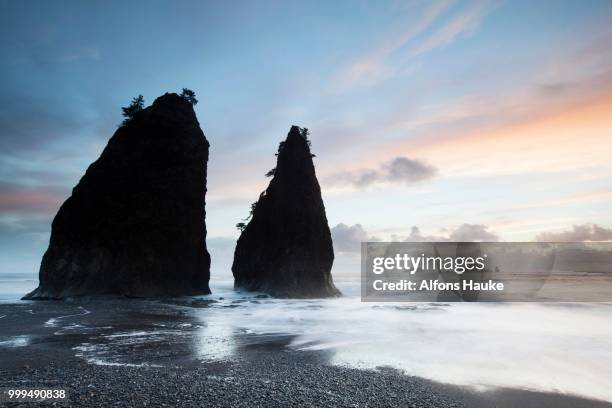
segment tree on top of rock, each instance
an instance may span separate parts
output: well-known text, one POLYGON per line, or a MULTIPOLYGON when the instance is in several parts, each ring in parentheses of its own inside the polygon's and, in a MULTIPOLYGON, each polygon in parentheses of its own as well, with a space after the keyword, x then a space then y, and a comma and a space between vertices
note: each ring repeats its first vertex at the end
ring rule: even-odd
POLYGON ((195 106, 198 102, 198 101, 195 96, 195 92, 187 88, 183 88, 180 96, 195 106))
POLYGON ((138 95, 138 97, 133 98, 131 104, 126 107, 121 107, 123 112, 122 114, 125 118, 122 125, 126 125, 138 112, 143 110, 144 106, 144 99, 143 95, 138 95))

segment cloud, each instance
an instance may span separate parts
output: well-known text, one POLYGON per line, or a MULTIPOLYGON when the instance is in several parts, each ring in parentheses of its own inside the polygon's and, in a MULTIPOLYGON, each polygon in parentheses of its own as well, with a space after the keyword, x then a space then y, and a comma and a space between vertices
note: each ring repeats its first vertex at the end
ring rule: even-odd
POLYGON ((48 235, 51 229, 51 216, 42 214, 27 214, 26 216, 18 214, 9 215, 5 214, 0 214, 0 239, 7 236, 28 235, 48 235))
POLYGON ((565 81, 559 81, 555 82, 550 82, 542 83, 535 86, 544 96, 548 96, 555 97, 567 92, 579 86, 579 84, 571 82, 565 81))
POLYGON ((415 159, 411 159, 406 157, 397 157, 383 164, 377 169, 368 169, 359 171, 338 173, 325 179, 330 185, 352 185, 359 188, 365 188, 377 184, 395 183, 400 184, 412 184, 432 178, 438 173, 435 167, 415 159))
POLYGON ((359 252, 361 247, 361 242, 371 241, 375 241, 378 239, 369 236, 361 224, 356 224, 349 226, 343 223, 340 223, 331 229, 332 238, 335 251, 340 253, 355 252, 359 252))
POLYGON ((500 208, 495 212, 507 213, 507 212, 519 209, 527 209, 548 208, 567 205, 595 202, 599 202, 612 199, 612 189, 602 189, 593 191, 580 192, 564 196, 557 199, 545 200, 534 202, 529 202, 523 203, 509 207, 500 208))
POLYGON ((61 204, 69 194, 69 190, 50 186, 38 187, 34 188, 0 181, 0 241, 23 245, 28 247, 33 246, 37 248, 48 242, 52 219, 61 204))
POLYGON ((28 96, 3 92, 0 98, 0 102, 3 108, 0 114, 0 151, 4 154, 19 151, 39 150, 50 144, 79 130, 81 124, 76 113, 65 107, 61 106, 55 100, 47 103, 28 96))
POLYGON ((477 224, 469 224, 465 223, 450 230, 447 236, 440 236, 430 235, 426 236, 422 234, 417 226, 412 227, 410 235, 400 240, 411 242, 494 242, 499 241, 499 236, 493 232, 489 231, 487 225, 477 224))
POLYGON ((0 211, 3 212, 18 211, 47 212, 58 208, 62 200, 66 196, 59 194, 55 194, 54 192, 44 191, 24 191, 26 190, 9 193, 2 193, 0 196, 0 211))
POLYGON ((571 202, 592 201, 596 201, 608 199, 612 198, 612 189, 605 189, 601 190, 586 192, 577 193, 570 196, 563 200, 562 202, 571 202))
POLYGON ((485 225, 477 224, 462 224, 457 228, 450 233, 449 240, 456 242, 494 242, 499 240, 499 238, 496 234, 491 232, 486 229, 489 228, 485 225))
POLYGON ((402 50, 407 48, 410 42, 417 39, 434 27, 446 11, 450 9, 454 2, 450 0, 445 0, 434 2, 430 2, 431 6, 421 15, 417 21, 410 21, 403 23, 410 28, 399 33, 388 34, 386 39, 344 68, 340 70, 334 81, 342 91, 356 86, 373 85, 384 81, 388 79, 409 73, 415 67, 409 64, 410 60, 418 55, 452 43, 463 34, 469 34, 475 31, 483 18, 490 8, 489 2, 483 1, 477 1, 454 16, 447 22, 436 29, 418 44, 401 55, 402 50))
POLYGON ((409 183, 417 182, 423 180, 433 177, 436 173, 436 169, 432 166, 423 163, 417 160, 410 159, 405 157, 398 157, 393 160, 387 165, 385 166, 387 170, 387 178, 391 181, 397 181, 409 183))
POLYGON ((24 213, 35 213, 50 214, 56 211, 60 205, 68 196, 68 189, 62 188, 48 187, 30 188, 17 184, 0 181, 0 214, 13 212, 24 213))
MULTIPOLYGON (((493 232, 489 231, 489 227, 481 224, 469 224, 465 223, 454 228, 442 230, 447 233, 444 235, 423 235, 418 226, 412 226, 409 236, 393 235, 390 237, 390 241, 401 242, 495 242, 499 241, 499 236, 493 232)), ((361 247, 361 242, 365 242, 380 241, 381 239, 368 233, 361 224, 355 224, 351 226, 341 223, 331 229, 332 237, 335 251, 342 253, 359 252, 361 247)))
POLYGON ((478 2, 468 9, 452 18, 449 22, 434 32, 412 51, 414 55, 424 53, 440 47, 446 46, 451 43, 462 34, 468 34, 475 31, 483 17, 488 10, 488 4, 485 2, 478 2))
MULTIPOLYGON (((338 154, 334 164, 337 168, 354 169, 355 162, 367 168, 377 162, 405 154, 435 163, 445 175, 482 177, 539 173, 540 175, 571 171, 598 166, 605 172, 610 166, 610 148, 609 137, 612 127, 609 117, 612 106, 612 71, 608 62, 612 60, 612 54, 604 47, 605 41, 597 41, 597 45, 585 57, 581 47, 576 46, 561 50, 549 50, 546 59, 529 60, 523 56, 521 66, 537 73, 511 87, 497 84, 492 88, 475 88, 474 92, 447 96, 413 105, 414 98, 405 100, 403 105, 387 109, 383 119, 360 115, 358 122, 346 120, 345 128, 335 123, 327 123, 322 132, 330 136, 322 140, 326 149, 338 151, 351 150, 351 155, 338 154), (576 63, 567 69, 557 70, 559 66, 567 63, 566 59, 576 63), (590 63, 578 64, 587 59, 590 63)), ((490 72, 481 67, 470 72, 427 84, 427 92, 445 90, 467 83, 487 83, 492 78, 506 75, 507 65, 500 62, 486 67, 490 72)), ((318 164, 327 167, 326 175, 335 173, 332 165, 318 164)), ((588 38, 581 42, 592 43, 588 38)), ((608 44, 612 37, 607 35, 608 44)))
POLYGON ((569 230, 558 232, 545 232, 536 236, 536 241, 543 242, 572 242, 595 241, 612 241, 612 229, 607 228, 600 226, 597 224, 591 224, 587 223, 580 225, 574 225, 571 230, 569 230))
POLYGON ((436 20, 441 15, 451 6, 452 1, 448 0, 433 2, 432 6, 422 15, 418 21, 406 24, 410 28, 399 34, 394 34, 390 35, 376 47, 372 49, 364 55, 358 58, 349 65, 341 70, 337 76, 337 83, 344 89, 359 85, 365 84, 369 85, 383 81, 394 76, 402 70, 398 70, 396 66, 391 66, 385 63, 387 58, 397 50, 403 47, 410 41, 420 34, 427 30, 436 20))
MULTIPOLYGON (((612 105, 612 76, 607 84, 595 79, 589 91, 575 89, 554 100, 538 97, 536 92, 523 90, 495 101, 492 96, 483 97, 476 106, 459 104, 455 107, 447 106, 443 116, 418 128, 412 122, 399 118, 384 129, 391 134, 405 134, 383 145, 378 136, 377 157, 391 157, 399 152, 409 152, 423 159, 443 163, 445 174, 479 176, 493 176, 519 174, 549 173, 563 171, 573 171, 579 168, 598 166, 609 167, 610 144, 609 137, 612 125, 609 119, 612 105)), ((363 146, 371 150, 373 146, 363 146)))
POLYGON ((50 214, 57 210, 59 206, 68 196, 68 189, 61 188, 47 187, 30 188, 12 183, 4 182, 0 181, 0 213, 35 213, 50 214))

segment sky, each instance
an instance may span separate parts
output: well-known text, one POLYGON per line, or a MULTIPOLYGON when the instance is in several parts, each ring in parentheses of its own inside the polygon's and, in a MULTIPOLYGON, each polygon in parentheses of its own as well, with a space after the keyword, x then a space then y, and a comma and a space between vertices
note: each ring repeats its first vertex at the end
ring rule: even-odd
POLYGON ((238 232, 234 225, 247 215, 251 204, 270 181, 263 175, 276 164, 274 152, 292 124, 310 128, 316 167, 337 254, 356 254, 362 240, 612 240, 612 11, 611 1, 357 1, 176 1, 0 1, 0 273, 36 273, 48 242, 51 220, 89 164, 97 158, 122 119, 121 110, 135 95, 144 94, 147 105, 164 92, 179 92, 184 86, 194 90, 200 102, 194 109, 211 145, 207 201, 208 244, 213 258, 213 268, 228 270, 238 232))

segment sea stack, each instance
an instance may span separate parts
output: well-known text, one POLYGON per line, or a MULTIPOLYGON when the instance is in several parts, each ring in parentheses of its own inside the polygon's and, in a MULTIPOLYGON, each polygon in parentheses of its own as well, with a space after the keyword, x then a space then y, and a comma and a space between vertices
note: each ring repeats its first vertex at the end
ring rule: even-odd
POLYGON ((247 225, 240 225, 243 229, 236 246, 232 270, 235 280, 235 287, 247 290, 264 292, 277 297, 303 298, 328 297, 341 295, 332 282, 331 272, 334 256, 331 236, 319 185, 315 173, 307 130, 292 126, 286 140, 280 144, 277 155, 277 166, 267 174, 273 177, 269 185, 251 209, 251 218, 247 225))
POLYGON ((53 220, 49 246, 40 264, 40 286, 24 299, 60 299, 74 296, 111 294, 135 297, 152 297, 203 294, 209 294, 210 256, 206 249, 205 198, 209 145, 199 125, 190 98, 167 92, 148 107, 138 111, 115 132, 100 156, 87 170, 53 220))

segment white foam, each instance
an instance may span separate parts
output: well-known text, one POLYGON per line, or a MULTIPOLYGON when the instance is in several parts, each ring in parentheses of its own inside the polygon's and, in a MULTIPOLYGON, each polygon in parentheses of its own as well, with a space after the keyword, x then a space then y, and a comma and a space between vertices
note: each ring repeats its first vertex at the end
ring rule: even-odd
POLYGON ((155 333, 156 332, 138 331, 134 331, 130 332, 126 332, 115 334, 114 334, 103 336, 109 339, 120 338, 133 337, 137 337, 150 335, 155 333))
POLYGON ((86 361, 90 364, 102 366, 112 366, 135 367, 163 367, 160 365, 153 364, 147 363, 140 363, 138 364, 130 363, 110 362, 97 358, 87 358, 86 361))
POLYGON ((42 325, 45 327, 57 327, 58 323, 58 322, 57 318, 50 318, 42 325))
POLYGON ((106 345, 86 343, 81 344, 72 348, 76 351, 75 356, 82 358, 89 364, 104 366, 142 367, 162 367, 162 365, 151 364, 147 362, 139 363, 131 363, 112 361, 101 357, 109 353, 109 347, 106 345))
POLYGON ((0 340, 0 347, 5 347, 9 348, 18 347, 24 347, 29 345, 32 339, 28 336, 14 336, 12 337, 4 338, 4 340, 0 340))
POLYGON ((61 316, 48 319, 43 325, 45 327, 57 327, 59 323, 58 320, 59 320, 72 317, 82 316, 92 313, 88 310, 87 310, 81 306, 77 306, 79 307, 77 308, 81 310, 81 313, 74 314, 61 316))
POLYGON ((364 368, 373 368, 386 365, 403 370, 408 374, 443 382, 485 389, 505 387, 565 393, 612 401, 612 304, 483 303, 423 304, 362 303, 356 294, 359 286, 343 288, 346 296, 338 299, 312 300, 258 299, 259 303, 247 302, 236 308, 225 307, 236 295, 229 297, 209 308, 196 311, 204 326, 200 331, 201 353, 208 358, 232 358, 238 355, 235 333, 251 333, 255 335, 278 333, 295 336, 289 347, 298 350, 330 350, 333 364, 364 368))

